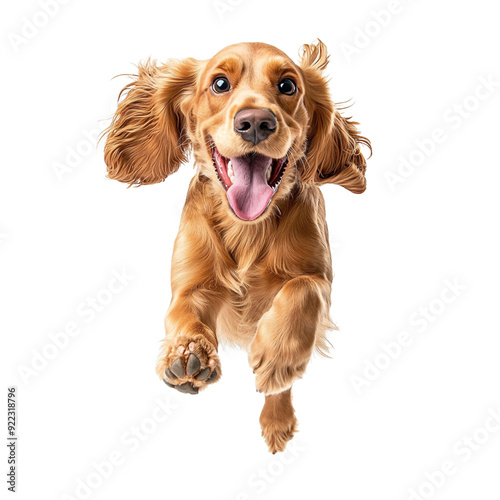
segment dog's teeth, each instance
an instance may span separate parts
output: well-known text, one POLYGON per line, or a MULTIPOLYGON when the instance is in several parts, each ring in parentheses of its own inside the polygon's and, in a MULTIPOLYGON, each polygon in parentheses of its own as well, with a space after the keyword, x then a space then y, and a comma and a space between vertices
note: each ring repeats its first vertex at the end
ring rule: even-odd
POLYGON ((230 159, 227 165, 227 170, 228 176, 232 183, 234 180, 234 171, 233 169, 231 160, 230 159))
POLYGON ((272 170, 272 166, 271 166, 267 169, 266 174, 266 180, 269 181, 271 176, 272 170))

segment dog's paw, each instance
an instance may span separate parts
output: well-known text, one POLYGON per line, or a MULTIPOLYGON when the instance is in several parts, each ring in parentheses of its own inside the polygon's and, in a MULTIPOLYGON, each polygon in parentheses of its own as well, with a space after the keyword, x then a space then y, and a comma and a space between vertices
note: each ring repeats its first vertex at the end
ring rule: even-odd
POLYGON ((276 415, 263 413, 260 418, 262 434, 271 453, 281 452, 285 450, 287 443, 292 439, 294 434, 297 430, 297 420, 292 410, 292 412, 281 413, 278 418, 276 415))
POLYGON ((216 349, 205 337, 197 336, 191 338, 180 336, 174 338, 173 344, 169 339, 165 339, 164 343, 156 369, 157 373, 168 386, 174 388, 183 393, 196 394, 202 389, 220 379, 221 375, 220 363, 216 349))
POLYGON ((277 346, 273 343, 264 341, 262 338, 257 337, 252 344, 249 356, 249 362, 256 376, 256 390, 267 395, 280 393, 290 388, 294 380, 301 377, 304 373, 310 357, 310 351, 304 352, 301 350, 291 351, 287 346, 277 346))

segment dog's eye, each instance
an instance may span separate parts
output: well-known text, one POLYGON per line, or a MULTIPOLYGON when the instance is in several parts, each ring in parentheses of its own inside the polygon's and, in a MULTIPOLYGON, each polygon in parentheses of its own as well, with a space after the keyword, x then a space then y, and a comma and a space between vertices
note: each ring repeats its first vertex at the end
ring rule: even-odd
POLYGON ((212 89, 215 93, 221 93, 228 92, 231 88, 229 80, 225 77, 219 77, 215 78, 211 85, 212 89))
POLYGON ((278 83, 278 88, 281 93, 287 95, 291 95, 295 94, 296 90, 297 89, 296 84, 293 80, 289 78, 285 78, 278 83))

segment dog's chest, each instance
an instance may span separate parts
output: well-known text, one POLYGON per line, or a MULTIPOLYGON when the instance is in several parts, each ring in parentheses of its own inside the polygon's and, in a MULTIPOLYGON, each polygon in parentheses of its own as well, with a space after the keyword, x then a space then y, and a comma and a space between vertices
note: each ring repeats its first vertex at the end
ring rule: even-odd
POLYGON ((230 300, 225 304, 223 314, 230 330, 236 334, 241 343, 241 337, 253 336, 258 323, 263 314, 271 308, 275 296, 283 285, 284 281, 258 265, 255 265, 247 269, 235 271, 240 284, 240 289, 238 293, 232 291, 230 300))

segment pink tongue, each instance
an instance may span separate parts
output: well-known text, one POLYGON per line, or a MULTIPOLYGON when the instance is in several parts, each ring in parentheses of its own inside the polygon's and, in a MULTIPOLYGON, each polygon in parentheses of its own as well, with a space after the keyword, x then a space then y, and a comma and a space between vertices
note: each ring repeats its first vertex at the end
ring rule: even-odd
POLYGON ((272 162, 271 158, 256 153, 253 157, 247 156, 243 156, 231 159, 234 176, 234 181, 227 191, 227 197, 230 205, 239 218, 245 220, 251 220, 255 219, 263 213, 267 207, 275 191, 267 184, 266 177, 266 172, 272 162))

